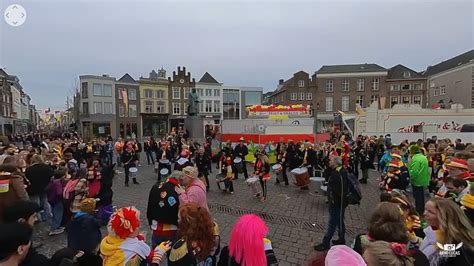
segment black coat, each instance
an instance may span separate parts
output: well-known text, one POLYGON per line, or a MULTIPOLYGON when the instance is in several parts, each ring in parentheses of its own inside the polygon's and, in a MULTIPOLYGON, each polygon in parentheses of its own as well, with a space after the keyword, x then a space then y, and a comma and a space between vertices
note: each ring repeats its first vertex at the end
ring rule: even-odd
POLYGON ((234 152, 234 157, 238 157, 242 158, 243 161, 245 157, 248 153, 248 149, 246 145, 244 145, 240 146, 240 144, 236 146, 235 145, 234 152))
POLYGON ((330 170, 327 188, 328 200, 331 207, 347 207, 348 183, 348 175, 347 170, 342 166, 338 172, 335 168, 330 170))
POLYGON ((168 224, 177 225, 178 223, 179 196, 175 190, 175 185, 170 182, 166 182, 161 186, 155 184, 151 189, 149 195, 147 211, 147 219, 150 226, 153 220, 157 221, 159 223, 164 223, 168 224), (174 200, 169 198, 173 196, 174 200))
POLYGON ((122 161, 125 165, 134 166, 135 166, 135 161, 138 161, 138 157, 136 153, 134 151, 130 152, 124 151, 122 154, 122 161))
POLYGON ((30 195, 37 195, 42 193, 46 193, 46 188, 50 182, 54 174, 54 171, 52 167, 48 165, 43 163, 38 163, 40 164, 35 164, 30 166, 26 169, 25 174, 26 178, 30 181, 30 185, 28 186, 27 191, 30 195))
POLYGON ((196 155, 195 159, 195 163, 198 169, 200 175, 208 175, 209 171, 210 161, 211 160, 208 154, 204 153, 203 155, 197 154, 196 155))
POLYGON ((67 239, 68 247, 77 250, 81 250, 85 252, 92 252, 100 243, 102 239, 102 234, 101 234, 99 221, 93 216, 89 214, 81 213, 76 213, 68 224, 67 233, 67 239))

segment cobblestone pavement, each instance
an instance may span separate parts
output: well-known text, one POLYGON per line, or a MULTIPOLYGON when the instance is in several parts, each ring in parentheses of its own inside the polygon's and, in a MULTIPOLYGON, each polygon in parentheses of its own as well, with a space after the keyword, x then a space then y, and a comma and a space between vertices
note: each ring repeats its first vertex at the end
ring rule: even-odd
MULTIPOLYGON (((208 201, 212 216, 220 226, 221 234, 221 248, 228 243, 232 227, 238 217, 244 214, 253 213, 261 216, 266 222, 269 228, 269 237, 272 241, 275 253, 281 265, 303 265, 313 254, 312 248, 314 244, 320 243, 326 229, 328 215, 326 199, 319 187, 320 183, 312 182, 309 191, 303 191, 294 186, 275 185, 274 177, 268 183, 268 198, 266 202, 262 203, 253 197, 250 188, 245 184, 242 175, 234 183, 235 194, 231 195, 220 192, 217 188, 216 183, 211 181, 211 189, 208 193, 208 201)), ((148 242, 150 238, 150 231, 145 218, 149 190, 156 181, 156 177, 151 166, 144 165, 140 168, 139 185, 124 186, 124 173, 117 174, 114 184, 114 205, 119 207, 134 205, 142 212, 142 230, 147 233, 148 242)), ((351 242, 355 235, 365 231, 366 222, 379 200, 379 192, 374 180, 379 174, 375 171, 371 171, 369 184, 361 186, 364 196, 360 206, 350 205, 346 211, 347 240, 351 242)), ((66 246, 66 239, 65 234, 49 237, 47 225, 43 223, 38 225, 34 245, 40 245, 39 251, 50 256, 54 251, 66 246)), ((214 180, 215 171, 214 169, 209 180, 214 180)), ((124 168, 118 168, 122 173, 124 168)), ((106 234, 105 227, 102 234, 106 234)))

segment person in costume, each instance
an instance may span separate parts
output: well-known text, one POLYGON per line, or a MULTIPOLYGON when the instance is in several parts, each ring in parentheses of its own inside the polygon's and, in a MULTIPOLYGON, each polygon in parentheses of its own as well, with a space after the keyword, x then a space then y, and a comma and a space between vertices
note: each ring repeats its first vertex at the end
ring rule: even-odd
MULTIPOLYGON (((236 171, 233 165, 233 161, 232 150, 230 149, 224 149, 221 156, 219 160, 219 167, 221 175, 224 179, 224 191, 228 191, 230 194, 234 194, 233 180, 235 176, 234 173, 236 171)), ((218 184, 219 188, 220 188, 219 182, 218 184)))
POLYGON ((134 207, 125 207, 117 210, 112 216, 107 227, 108 235, 100 242, 100 250, 104 266, 124 266, 147 265, 150 263, 160 264, 162 261, 165 253, 171 248, 171 242, 163 242, 154 249, 152 249, 144 242, 144 235, 139 234, 140 224, 140 212, 134 207))
POLYGON ((173 245, 168 254, 168 266, 211 265, 216 265, 216 257, 220 249, 220 241, 219 230, 217 224, 213 222, 207 209, 201 207, 194 203, 188 203, 180 206, 179 212, 178 231, 178 239, 173 245))
POLYGON ((278 265, 277 259, 272 248, 272 245, 270 240, 266 238, 268 231, 268 227, 262 219, 256 215, 252 214, 248 214, 240 217, 233 227, 228 246, 223 247, 221 251, 218 266, 260 265, 278 265))
POLYGON ((86 198, 81 202, 80 211, 73 214, 72 218, 68 225, 67 230, 67 239, 68 247, 86 252, 97 253, 98 249, 102 236, 100 229, 100 224, 98 220, 94 215, 96 206, 96 200, 92 198, 86 198))
MULTIPOLYGON (((130 186, 128 185, 129 181, 129 173, 130 168, 135 167, 137 166, 138 162, 138 157, 134 149, 134 147, 133 143, 129 142, 128 142, 125 149, 122 154, 121 161, 124 165, 125 173, 125 186, 130 186)), ((136 178, 134 176, 133 181, 134 184, 139 184, 136 178)))
POLYGON ((402 175, 402 173, 400 169, 400 161, 394 160, 393 160, 388 164, 388 168, 386 173, 382 182, 382 187, 385 191, 389 192, 393 190, 393 189, 404 190, 406 189, 409 183, 409 179, 406 175, 402 175))
POLYGON ((175 173, 174 175, 161 184, 155 184, 151 189, 149 194, 147 212, 147 219, 152 231, 152 247, 155 247, 162 242, 169 241, 173 242, 176 238, 178 226, 178 212, 180 204, 179 200, 179 196, 176 190, 180 183, 175 173))
POLYGON ((454 265, 458 266, 465 265, 473 265, 474 251, 474 229, 465 215, 459 207, 452 200, 435 197, 426 202, 424 216, 429 225, 424 231, 425 237, 421 244, 420 249, 427 257, 430 261, 430 265, 439 265, 443 266, 454 265), (452 257, 443 257, 439 251, 443 250, 444 244, 451 244, 456 246, 456 251, 459 251, 459 255, 452 257))
POLYGON ((186 148, 182 150, 180 154, 180 158, 177 160, 174 166, 174 170, 177 171, 182 171, 185 167, 190 166, 194 166, 194 164, 189 160, 190 154, 189 150, 186 148))
POLYGON ((101 164, 100 160, 97 158, 93 160, 88 168, 87 178, 88 184, 88 197, 92 198, 96 197, 96 196, 100 190, 101 178, 101 164))
POLYGON ((200 147, 197 154, 196 153, 195 162, 198 169, 199 175, 199 176, 206 186, 206 191, 209 191, 210 186, 209 185, 209 178, 208 178, 210 170, 211 160, 210 156, 205 152, 205 148, 204 147, 200 147))
POLYGON ((270 172, 270 166, 268 158, 265 154, 261 152, 257 152, 257 159, 255 163, 255 170, 254 174, 259 177, 259 181, 262 189, 261 202, 265 202, 267 198, 267 182, 270 178, 271 177, 270 172))
POLYGON ((179 186, 175 188, 175 190, 179 196, 179 200, 180 204, 184 204, 192 202, 205 209, 209 211, 207 203, 207 199, 206 190, 204 183, 198 178, 198 172, 196 168, 192 166, 189 166, 184 168, 180 177, 180 182, 183 187, 179 186))

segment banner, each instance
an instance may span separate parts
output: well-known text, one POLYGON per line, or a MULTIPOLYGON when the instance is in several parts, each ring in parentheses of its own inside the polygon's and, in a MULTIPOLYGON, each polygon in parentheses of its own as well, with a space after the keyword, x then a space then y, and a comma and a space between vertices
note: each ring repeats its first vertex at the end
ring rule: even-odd
POLYGON ((248 115, 249 117, 256 116, 290 116, 288 115, 295 116, 309 116, 310 112, 310 105, 305 105, 299 104, 297 105, 284 106, 282 105, 256 105, 247 107, 248 115))

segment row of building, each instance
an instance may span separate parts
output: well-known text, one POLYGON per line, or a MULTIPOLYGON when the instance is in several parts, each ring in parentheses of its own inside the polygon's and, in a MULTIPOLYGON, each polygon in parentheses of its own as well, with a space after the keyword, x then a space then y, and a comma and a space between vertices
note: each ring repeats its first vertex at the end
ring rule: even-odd
POLYGON ((186 67, 178 67, 177 71, 173 71, 171 76, 167 77, 166 72, 163 68, 151 71, 148 76, 135 79, 128 73, 117 79, 108 75, 80 75, 80 87, 74 98, 73 114, 76 128, 85 138, 93 138, 99 136, 126 137, 159 136, 175 128, 182 126, 187 115, 187 104, 189 91, 195 88, 201 99, 199 115, 204 119, 203 129, 207 126, 218 127, 223 119, 241 119, 246 117, 246 106, 261 104, 263 91, 262 87, 227 86, 219 82, 207 72, 197 82, 191 77, 191 73, 186 71, 186 67))
POLYGON ((36 109, 35 105, 31 104, 31 98, 25 91, 21 85, 20 80, 17 76, 8 74, 3 68, 0 68, 0 135, 10 135, 18 133, 26 133, 32 131, 37 130, 40 123, 40 116, 36 109))
POLYGON ((318 132, 323 132, 331 129, 334 124, 334 115, 337 115, 339 110, 349 114, 354 113, 359 106, 362 108, 370 106, 373 102, 378 102, 380 109, 392 108, 396 104, 418 104, 425 108, 446 108, 453 103, 461 104, 466 108, 474 108, 474 49, 430 67, 420 73, 400 64, 390 68, 385 68, 376 64, 324 65, 311 76, 307 72, 301 71, 294 73, 292 77, 286 80, 280 79, 275 91, 264 94, 264 103, 287 105, 299 103, 311 104, 317 113, 317 126, 318 132))

